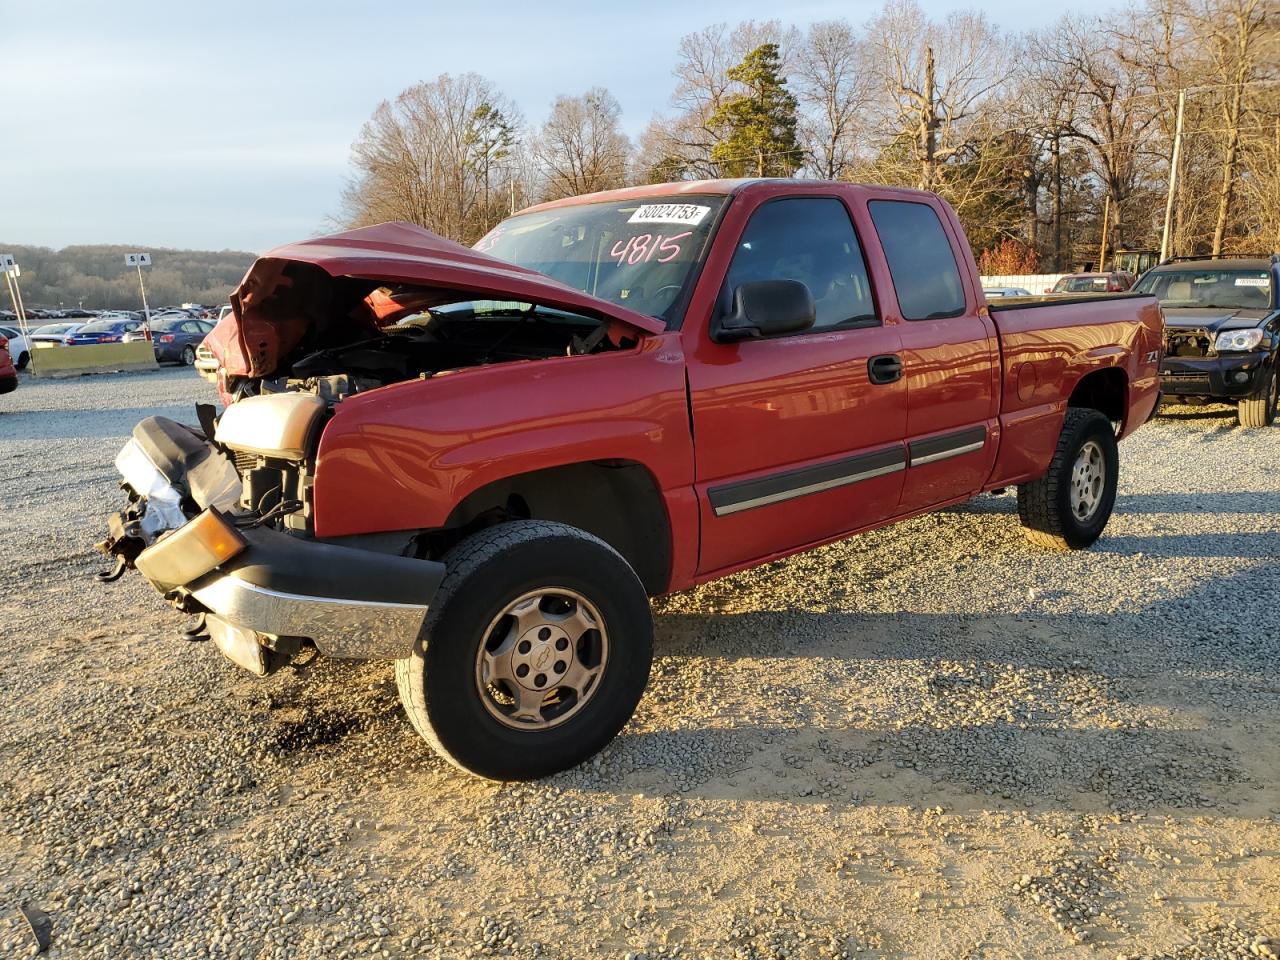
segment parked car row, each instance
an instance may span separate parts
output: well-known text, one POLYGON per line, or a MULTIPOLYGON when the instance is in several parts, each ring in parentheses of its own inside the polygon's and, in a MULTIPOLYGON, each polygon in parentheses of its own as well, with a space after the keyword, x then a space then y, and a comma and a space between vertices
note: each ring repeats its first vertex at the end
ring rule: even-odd
MULTIPOLYGON (((87 320, 100 319, 107 315, 125 314, 139 319, 144 319, 143 311, 129 311, 113 309, 95 310, 80 308, 61 309, 41 308, 29 308, 25 310, 27 320, 87 320)), ((173 313, 179 313, 191 318, 216 320, 221 307, 189 304, 184 306, 171 306, 150 310, 152 318, 173 313)), ((16 313, 11 310, 0 309, 0 323, 14 323, 17 319, 16 313)))
POLYGON ((196 360, 196 351, 204 337, 213 330, 214 320, 195 317, 192 310, 173 309, 153 314, 149 324, 136 312, 105 311, 86 322, 60 322, 41 325, 30 332, 30 344, 18 328, 0 325, 0 332, 9 340, 11 353, 18 369, 23 369, 29 361, 31 345, 56 346, 71 346, 134 342, 148 340, 153 343, 157 361, 193 365, 196 360))

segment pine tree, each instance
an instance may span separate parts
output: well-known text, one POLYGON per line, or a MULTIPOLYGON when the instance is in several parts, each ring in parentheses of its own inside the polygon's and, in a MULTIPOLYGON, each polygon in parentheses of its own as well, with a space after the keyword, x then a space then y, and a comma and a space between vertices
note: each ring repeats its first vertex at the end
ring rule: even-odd
POLYGON ((787 89, 786 80, 781 74, 781 59, 778 44, 765 43, 750 51, 741 62, 727 71, 728 78, 744 88, 743 92, 728 97, 710 120, 711 128, 724 131, 724 135, 712 148, 711 157, 725 176, 788 176, 798 168, 803 159, 797 140, 797 100, 787 89))
POLYGON ((463 138, 463 146, 468 155, 468 165, 482 180, 482 216, 490 220, 491 199, 490 194, 491 173, 496 164, 509 157, 516 142, 516 135, 514 127, 494 104, 484 100, 471 114, 463 138))

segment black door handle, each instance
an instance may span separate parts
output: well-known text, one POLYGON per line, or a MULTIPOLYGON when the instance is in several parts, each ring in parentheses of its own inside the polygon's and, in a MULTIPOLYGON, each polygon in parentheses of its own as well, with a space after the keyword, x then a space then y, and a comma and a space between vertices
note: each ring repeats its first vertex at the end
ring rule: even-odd
POLYGON ((881 385, 896 382, 901 378, 903 366, 900 356, 895 355, 879 355, 870 358, 868 362, 868 374, 871 383, 881 385))

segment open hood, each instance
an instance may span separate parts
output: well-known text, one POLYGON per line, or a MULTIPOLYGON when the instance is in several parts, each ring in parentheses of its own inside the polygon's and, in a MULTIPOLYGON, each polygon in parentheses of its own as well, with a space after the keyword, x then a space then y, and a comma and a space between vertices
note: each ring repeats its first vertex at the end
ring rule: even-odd
POLYGON ((503 261, 444 238, 420 226, 405 222, 390 222, 281 246, 255 261, 231 297, 232 308, 205 341, 228 376, 268 377, 315 328, 371 335, 410 310, 397 311, 393 299, 375 293, 383 285, 413 285, 412 308, 420 310, 433 305, 457 301, 459 292, 483 299, 530 302, 578 313, 652 335, 666 330, 663 321, 582 292, 538 272, 503 261))

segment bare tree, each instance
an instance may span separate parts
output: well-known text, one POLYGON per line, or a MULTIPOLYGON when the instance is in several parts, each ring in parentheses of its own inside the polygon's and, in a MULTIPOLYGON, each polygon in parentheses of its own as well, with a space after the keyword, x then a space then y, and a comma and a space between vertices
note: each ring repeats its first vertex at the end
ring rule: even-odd
POLYGON ((1065 133, 1085 146, 1104 194, 1110 201, 1110 224, 1103 244, 1110 248, 1113 237, 1125 240, 1128 202, 1152 174, 1151 158, 1161 156, 1154 141, 1161 109, 1147 72, 1135 67, 1133 59, 1121 55, 1120 50, 1126 39, 1113 25, 1096 19, 1082 19, 1066 16, 1052 29, 1034 38, 1033 55, 1060 69, 1073 99, 1070 124, 1065 133))
POLYGON ((455 76, 443 74, 434 81, 409 87, 392 101, 383 101, 362 128, 351 150, 356 173, 343 195, 347 222, 357 225, 396 219, 413 221, 454 239, 469 243, 485 233, 507 209, 502 194, 510 192, 509 181, 514 174, 511 155, 518 142, 520 119, 517 109, 484 78, 472 73, 455 76))
POLYGON ((868 29, 873 52, 872 60, 880 74, 889 125, 905 137, 918 168, 918 187, 933 190, 939 186, 938 166, 967 148, 966 132, 977 127, 973 122, 992 92, 1008 74, 1000 45, 1000 34, 980 12, 952 12, 941 23, 929 20, 914 0, 898 0, 887 5, 868 29))
POLYGON ((1217 192, 1217 209, 1212 245, 1213 256, 1221 253, 1228 224, 1240 156, 1241 128, 1249 86, 1258 75, 1267 26, 1267 8, 1263 0, 1208 0, 1192 14, 1196 32, 1207 48, 1214 79, 1224 92, 1221 104, 1221 118, 1224 125, 1224 142, 1221 160, 1221 177, 1217 192))
POLYGON ((811 25, 795 58, 796 95, 801 107, 800 138, 808 158, 808 167, 821 179, 844 179, 850 175, 860 154, 860 133, 865 132, 867 111, 876 94, 875 78, 866 60, 864 47, 853 27, 845 20, 831 20, 811 25))
POLYGON ((1256 135, 1249 138, 1242 165, 1246 173, 1241 179, 1241 192, 1245 201, 1240 206, 1247 211, 1242 222, 1243 243, 1253 248, 1274 251, 1280 250, 1280 102, 1272 106, 1270 130, 1259 124, 1256 135))
POLYGON ((632 148, 629 140, 620 129, 620 105, 605 88, 595 87, 578 97, 561 96, 555 100, 550 115, 533 143, 533 153, 544 181, 541 193, 546 200, 623 186, 628 180, 632 148))

